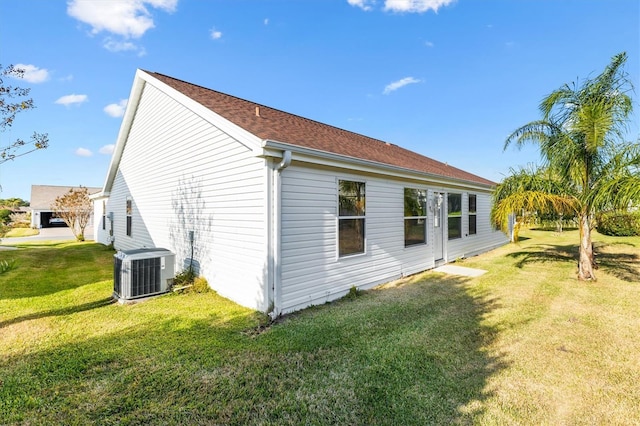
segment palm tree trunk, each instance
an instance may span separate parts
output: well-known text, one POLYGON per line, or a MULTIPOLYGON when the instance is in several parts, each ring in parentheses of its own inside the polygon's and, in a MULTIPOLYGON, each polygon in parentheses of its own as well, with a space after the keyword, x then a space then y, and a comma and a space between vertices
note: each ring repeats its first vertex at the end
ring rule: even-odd
POLYGON ((590 222, 588 213, 583 213, 580 218, 580 235, 579 258, 579 271, 578 278, 581 280, 596 280, 593 270, 593 253, 590 222))

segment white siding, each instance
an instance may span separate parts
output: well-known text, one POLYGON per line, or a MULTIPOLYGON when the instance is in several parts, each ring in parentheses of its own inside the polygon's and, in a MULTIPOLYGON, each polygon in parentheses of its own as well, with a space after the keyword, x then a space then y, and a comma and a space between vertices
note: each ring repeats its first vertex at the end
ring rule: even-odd
POLYGON ((176 272, 185 269, 191 254, 188 231, 194 231, 194 260, 199 264, 200 272, 220 294, 248 307, 264 310, 267 305, 264 279, 267 255, 266 214, 266 169, 265 160, 256 158, 248 148, 152 86, 148 83, 144 88, 111 191, 106 211, 114 213, 114 246, 120 250, 144 247, 164 247, 176 253, 176 272), (131 197, 133 203, 132 236, 126 236, 126 197, 131 197))
POLYGON ((107 245, 111 242, 109 238, 109 229, 110 223, 108 219, 106 219, 105 228, 103 231, 103 202, 107 201, 103 199, 93 200, 93 221, 94 225, 93 230, 94 236, 94 240, 99 243, 107 245))
POLYGON ((462 193, 462 238, 448 241, 447 248, 447 255, 445 259, 450 262, 460 258, 469 257, 502 245, 509 241, 503 232, 493 229, 490 218, 491 206, 491 193, 457 191, 462 193), (476 201, 476 220, 477 234, 473 235, 468 235, 468 194, 474 194, 477 196, 476 201))
POLYGON ((429 245, 404 248, 403 205, 403 187, 401 183, 376 178, 292 166, 284 170, 282 177, 282 235, 281 276, 282 310, 286 312, 334 299, 343 295, 353 286, 367 288, 434 265, 431 250, 429 245), (365 225, 366 253, 339 258, 337 252, 337 213, 338 179, 357 180, 366 182, 366 214, 365 225))
MULTIPOLYGON (((343 297, 351 287, 368 288, 407 275, 435 267, 433 248, 433 212, 428 208, 427 233, 427 244, 404 247, 404 187, 428 190, 428 205, 432 205, 433 191, 447 192, 446 188, 434 188, 424 183, 406 182, 369 176, 361 176, 338 171, 306 168, 298 164, 285 169, 282 174, 282 205, 281 308, 283 313, 343 297), (337 252, 337 213, 338 179, 366 181, 366 217, 365 226, 366 250, 365 254, 339 258, 337 252)), ((505 242, 503 234, 492 231, 489 220, 490 195, 477 193, 478 234, 461 239, 449 244, 449 249, 455 252, 447 257, 452 261, 460 251, 468 254, 487 250, 505 242)), ((468 232, 468 223, 463 227, 463 232, 468 232)), ((447 248, 446 233, 444 243, 447 248)))

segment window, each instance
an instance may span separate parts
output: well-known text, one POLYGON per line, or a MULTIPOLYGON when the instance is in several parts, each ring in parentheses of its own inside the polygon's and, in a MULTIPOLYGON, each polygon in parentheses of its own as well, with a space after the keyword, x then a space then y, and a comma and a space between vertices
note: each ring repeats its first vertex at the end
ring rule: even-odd
POLYGON ((106 203, 103 199, 102 204, 102 229, 105 230, 106 228, 106 203))
POLYGON ((476 213, 477 199, 475 194, 469 194, 468 196, 469 206, 468 211, 469 231, 469 235, 474 235, 477 233, 477 229, 476 224, 477 224, 476 213))
POLYGON ((131 237, 132 233, 132 202, 131 198, 127 198, 126 203, 126 235, 131 237))
POLYGON ((405 247, 418 244, 426 244, 426 192, 423 190, 404 188, 404 229, 405 247))
POLYGON ((360 182, 343 180, 339 180, 338 232, 339 246, 339 256, 345 256, 353 254, 364 253, 365 249, 365 182, 360 182))
POLYGON ((448 202, 448 238, 449 240, 461 238, 462 232, 461 226, 462 224, 462 204, 461 202, 462 198, 461 194, 448 194, 447 200, 448 202))

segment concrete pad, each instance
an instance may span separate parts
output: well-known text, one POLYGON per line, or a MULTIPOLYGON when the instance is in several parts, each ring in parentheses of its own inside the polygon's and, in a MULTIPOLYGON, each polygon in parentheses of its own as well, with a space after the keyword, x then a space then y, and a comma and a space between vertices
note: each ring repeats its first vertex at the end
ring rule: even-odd
POLYGON ((486 273, 486 270, 477 269, 465 267, 454 265, 448 264, 436 268, 432 271, 439 272, 453 275, 457 275, 469 277, 477 277, 482 275, 486 273))

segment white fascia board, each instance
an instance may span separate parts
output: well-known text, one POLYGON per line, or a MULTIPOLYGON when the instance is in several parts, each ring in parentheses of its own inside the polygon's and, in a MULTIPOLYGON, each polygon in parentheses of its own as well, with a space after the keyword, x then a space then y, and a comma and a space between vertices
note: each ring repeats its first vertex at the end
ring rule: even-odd
POLYGON ((138 72, 144 80, 203 119, 227 134, 231 137, 236 140, 256 154, 261 151, 262 140, 253 134, 216 113, 207 107, 198 102, 143 71, 138 70, 138 72))
POLYGON ((138 69, 136 73, 123 118, 111 160, 103 189, 100 193, 109 193, 114 182, 122 155, 140 99, 145 83, 141 76, 142 71, 138 69))
POLYGON ((109 192, 101 191, 100 192, 92 194, 88 196, 90 200, 94 201, 98 200, 105 199, 109 198, 110 194, 109 192))
POLYGON ((283 151, 288 150, 292 152, 293 160, 302 162, 331 167, 345 168, 359 172, 383 175, 408 180, 422 181, 431 185, 453 186, 461 188, 490 192, 494 191, 494 186, 483 184, 461 179, 450 178, 440 175, 417 171, 400 167, 377 162, 328 152, 270 140, 263 140, 263 156, 281 158, 283 151))

